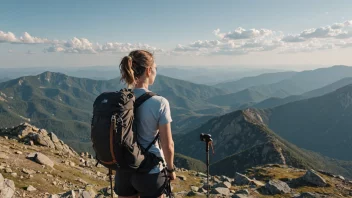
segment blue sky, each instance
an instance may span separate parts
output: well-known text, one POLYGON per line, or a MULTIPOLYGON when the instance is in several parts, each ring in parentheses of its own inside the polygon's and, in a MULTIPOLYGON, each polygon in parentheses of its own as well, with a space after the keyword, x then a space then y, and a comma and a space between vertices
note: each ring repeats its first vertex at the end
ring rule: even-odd
POLYGON ((228 1, 93 1, 2 1, 0 10, 0 67, 55 66, 64 66, 113 65, 129 50, 140 47, 155 51, 160 65, 255 65, 260 68, 272 65, 309 65, 352 64, 348 56, 352 49, 351 25, 345 22, 352 21, 352 9, 351 2, 347 0, 343 1, 314 0, 308 1, 282 1, 276 0, 262 1, 258 0, 228 1), (335 23, 346 24, 338 29, 331 28, 335 23), (29 40, 21 39, 25 31, 30 35, 29 40), (15 35, 16 40, 10 40, 9 32, 15 35), (309 35, 300 33, 310 28, 309 35), (120 44, 113 46, 104 44, 116 42, 120 44), (313 32, 320 29, 327 34, 321 36, 321 31, 313 32), (290 41, 288 35, 294 36, 290 41), (126 43, 132 44, 127 47, 126 43), (217 28, 219 32, 214 33, 217 28))

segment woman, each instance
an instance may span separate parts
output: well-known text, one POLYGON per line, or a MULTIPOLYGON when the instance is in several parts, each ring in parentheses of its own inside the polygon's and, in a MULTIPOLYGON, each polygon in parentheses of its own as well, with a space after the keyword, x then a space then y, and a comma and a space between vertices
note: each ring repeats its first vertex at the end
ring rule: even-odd
MULTIPOLYGON (((153 97, 144 102, 138 109, 137 113, 139 118, 137 124, 138 138, 138 142, 145 148, 152 142, 159 131, 161 145, 155 144, 148 150, 161 158, 162 157, 166 163, 166 170, 171 180, 174 180, 176 176, 174 170, 173 162, 174 158, 174 143, 172 137, 171 128, 170 124, 172 120, 168 100, 160 96, 153 96, 153 97)), ((116 172, 115 187, 115 191, 119 198, 152 197, 162 197, 166 177, 162 165, 160 165, 152 169, 148 174, 134 173, 119 170, 116 172)), ((148 86, 153 84, 155 80, 157 68, 153 56, 150 52, 143 50, 131 51, 129 55, 124 57, 120 63, 121 81, 124 81, 128 86, 132 86, 136 98, 149 91, 148 86)))

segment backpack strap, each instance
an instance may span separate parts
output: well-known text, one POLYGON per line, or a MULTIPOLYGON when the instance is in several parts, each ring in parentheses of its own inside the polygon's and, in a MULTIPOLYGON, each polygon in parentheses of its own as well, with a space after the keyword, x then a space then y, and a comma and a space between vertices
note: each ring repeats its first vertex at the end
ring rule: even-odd
POLYGON ((160 134, 159 131, 153 141, 149 144, 147 148, 144 149, 147 151, 151 148, 151 147, 154 143, 155 144, 158 139, 159 139, 160 134))
MULTIPOLYGON (((145 93, 136 99, 134 107, 135 110, 139 107, 147 100, 152 97, 158 95, 152 92, 147 92, 145 93)), ((148 151, 154 143, 155 144, 159 139, 159 134, 160 136, 159 132, 158 132, 154 139, 148 146, 148 147, 145 148, 145 151, 148 151)))
POLYGON ((152 92, 147 92, 145 93, 136 99, 134 106, 134 109, 136 109, 142 105, 145 101, 154 96, 156 95, 158 95, 152 92))

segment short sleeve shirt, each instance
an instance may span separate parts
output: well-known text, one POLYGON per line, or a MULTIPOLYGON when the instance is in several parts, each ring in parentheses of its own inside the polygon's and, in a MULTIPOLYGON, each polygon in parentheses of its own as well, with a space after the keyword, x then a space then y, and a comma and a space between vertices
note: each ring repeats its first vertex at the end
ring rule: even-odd
MULTIPOLYGON (((159 126, 172 122, 171 113, 169 104, 168 100, 161 96, 153 96, 153 97, 144 102, 136 111, 136 115, 139 119, 136 119, 137 123, 138 140, 141 145, 145 148, 153 141, 157 134, 159 126)), ((159 157, 162 157, 165 162, 163 151, 162 153, 161 147, 157 141, 149 150, 149 152, 153 153, 159 157)), ((133 90, 136 98, 140 97, 140 96, 149 91, 148 89, 140 88, 136 88, 133 90)), ((162 170, 162 166, 159 165, 153 169, 149 173, 151 174, 158 173, 162 170)))

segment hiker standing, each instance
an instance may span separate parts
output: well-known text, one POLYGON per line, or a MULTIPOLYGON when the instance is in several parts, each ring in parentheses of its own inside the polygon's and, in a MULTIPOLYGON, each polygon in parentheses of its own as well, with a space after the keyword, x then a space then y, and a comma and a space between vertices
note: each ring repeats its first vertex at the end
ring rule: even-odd
MULTIPOLYGON (((172 119, 168 100, 161 96, 154 95, 137 108, 135 117, 139 118, 135 120, 137 129, 137 139, 140 145, 145 148, 149 146, 153 141, 158 133, 160 135, 160 139, 150 146, 149 151, 157 156, 162 158, 166 163, 165 171, 161 163, 147 173, 140 173, 117 169, 115 180, 115 191, 119 198, 129 197, 127 198, 138 197, 162 197, 166 183, 166 174, 172 181, 176 177, 173 164, 174 156, 174 144, 171 131, 171 123, 172 119)), ((148 87, 154 83, 157 71, 157 67, 154 61, 153 55, 149 52, 144 50, 136 50, 131 52, 123 58, 120 64, 121 80, 134 88, 133 90, 136 100, 145 93, 149 92, 148 87)))

